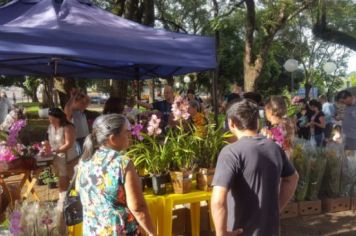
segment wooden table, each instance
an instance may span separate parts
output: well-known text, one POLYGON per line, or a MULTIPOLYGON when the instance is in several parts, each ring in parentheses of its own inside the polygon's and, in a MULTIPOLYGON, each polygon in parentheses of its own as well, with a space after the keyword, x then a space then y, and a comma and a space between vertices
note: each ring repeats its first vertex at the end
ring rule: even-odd
MULTIPOLYGON (((46 166, 42 166, 44 167, 38 167, 34 170, 24 169, 11 170, 1 171, 0 174, 0 179, 5 182, 5 187, 6 187, 10 184, 20 182, 18 190, 18 195, 20 196, 21 200, 27 199, 30 195, 31 194, 33 198, 37 201, 40 201, 40 199, 36 192, 34 188, 37 182, 39 174, 46 168, 49 168, 46 166), (16 181, 11 180, 9 181, 4 178, 8 178, 13 176, 21 176, 20 181, 16 180, 16 181)), ((14 201, 10 201, 12 202, 13 205, 14 201)))

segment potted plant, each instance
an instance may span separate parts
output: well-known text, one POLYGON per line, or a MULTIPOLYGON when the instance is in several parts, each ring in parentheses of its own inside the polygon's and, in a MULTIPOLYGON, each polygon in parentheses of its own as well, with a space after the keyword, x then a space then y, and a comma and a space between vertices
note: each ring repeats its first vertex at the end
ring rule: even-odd
POLYGON ((177 193, 185 193, 190 192, 191 189, 193 172, 195 168, 196 161, 195 160, 195 154, 191 146, 195 137, 190 125, 185 121, 189 119, 190 115, 188 112, 189 102, 185 99, 179 96, 177 96, 172 106, 172 111, 174 118, 174 120, 177 124, 175 128, 169 130, 167 134, 168 139, 171 146, 171 153, 172 157, 171 170, 170 174, 174 192, 177 193))
POLYGON ((59 178, 56 176, 51 177, 53 178, 49 178, 48 186, 51 190, 52 189, 58 188, 58 184, 59 178))
POLYGON ((197 189, 207 191, 211 190, 212 186, 211 185, 214 174, 218 156, 220 151, 226 143, 225 139, 232 135, 224 132, 221 125, 217 128, 215 124, 208 124, 206 131, 206 136, 202 137, 195 137, 193 147, 195 147, 196 157, 197 164, 199 168, 196 175, 197 185, 197 189))
POLYGON ((157 195, 162 195, 166 193, 166 176, 168 172, 171 158, 169 148, 170 150, 170 145, 168 143, 168 137, 160 137, 162 130, 159 128, 160 120, 156 115, 152 115, 152 116, 147 128, 147 133, 139 133, 144 128, 142 127, 138 130, 137 125, 133 129, 133 136, 137 137, 139 141, 136 141, 134 145, 132 145, 130 149, 127 153, 133 160, 136 167, 140 172, 149 173, 152 179, 152 183, 153 193, 157 195))
POLYGON ((52 177, 50 176, 52 175, 51 172, 50 168, 47 168, 41 172, 39 176, 37 181, 37 185, 41 185, 39 186, 46 185, 48 183, 47 179, 52 177))

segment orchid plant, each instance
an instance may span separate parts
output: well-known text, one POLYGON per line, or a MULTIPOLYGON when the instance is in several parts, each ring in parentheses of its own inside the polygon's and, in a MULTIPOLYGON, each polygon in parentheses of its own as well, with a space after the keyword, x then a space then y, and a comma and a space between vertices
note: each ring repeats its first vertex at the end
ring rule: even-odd
POLYGON ((2 132, 0 136, 0 140, 2 140, 0 143, 0 162, 5 163, 5 164, 19 158, 28 158, 32 157, 37 154, 40 150, 40 145, 36 144, 32 146, 25 146, 22 144, 18 142, 18 137, 21 130, 25 127, 27 123, 26 120, 21 119, 14 121, 14 122, 9 129, 9 134, 2 132))
POLYGON ((170 155, 168 141, 167 137, 162 139, 161 135, 162 131, 160 125, 161 119, 157 117, 154 113, 149 121, 147 128, 147 132, 143 132, 144 127, 140 124, 137 124, 133 127, 132 132, 133 137, 137 140, 126 154, 134 159, 134 163, 137 168, 141 170, 145 169, 150 173, 154 175, 160 175, 168 172, 170 160, 170 155))
POLYGON ((58 228, 55 223, 57 220, 57 215, 60 215, 55 211, 53 211, 54 207, 54 203, 32 202, 25 201, 21 203, 17 202, 16 201, 14 209, 8 212, 8 221, 7 225, 11 235, 15 236, 36 235, 43 235, 50 236, 59 235, 58 228))
POLYGON ((232 137, 232 134, 229 132, 224 132, 222 122, 217 128, 215 124, 208 124, 206 128, 206 134, 202 137, 196 136, 194 140, 195 142, 190 146, 194 148, 193 150, 196 154, 196 161, 198 166, 202 168, 215 168, 218 156, 221 150, 227 143, 226 139, 232 137))

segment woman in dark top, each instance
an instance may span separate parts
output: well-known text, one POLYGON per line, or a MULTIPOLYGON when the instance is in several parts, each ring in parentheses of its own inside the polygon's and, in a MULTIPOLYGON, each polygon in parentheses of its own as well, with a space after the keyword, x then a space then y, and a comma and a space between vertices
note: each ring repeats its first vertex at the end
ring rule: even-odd
POLYGON ((323 144, 324 137, 325 123, 325 116, 323 112, 322 111, 322 106, 320 102, 316 100, 311 100, 309 103, 310 108, 314 113, 310 120, 310 121, 307 126, 310 127, 310 132, 312 136, 313 134, 315 139, 317 147, 318 146, 322 146, 323 144))
POLYGON ((310 121, 310 120, 313 115, 313 111, 311 111, 305 99, 304 99, 300 101, 301 105, 301 109, 300 110, 297 114, 296 117, 297 133, 298 137, 304 139, 309 140, 310 138, 310 128, 307 126, 310 121))

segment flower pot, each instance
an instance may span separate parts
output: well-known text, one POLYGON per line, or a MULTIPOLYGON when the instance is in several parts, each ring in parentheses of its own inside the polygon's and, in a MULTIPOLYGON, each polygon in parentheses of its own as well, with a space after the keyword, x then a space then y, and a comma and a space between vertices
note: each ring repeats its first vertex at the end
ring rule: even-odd
POLYGON ((165 176, 161 175, 158 176, 154 175, 152 177, 152 183, 153 193, 156 195, 164 195, 166 192, 166 181, 165 176))
POLYGON ((48 116, 49 108, 40 108, 38 111, 39 118, 48 118, 48 116))
POLYGON ((39 186, 43 186, 47 184, 45 183, 44 183, 43 179, 38 179, 37 182, 38 187, 39 186))
POLYGON ((200 168, 197 174, 196 173, 197 189, 200 190, 207 191, 211 191, 212 189, 212 182, 215 171, 215 168, 200 168))
POLYGON ((144 177, 144 181, 146 188, 152 188, 152 177, 148 175, 147 175, 145 176, 144 177))
POLYGON ((177 172, 170 172, 171 179, 173 187, 174 193, 177 193, 182 194, 187 193, 191 191, 192 179, 192 173, 188 171, 181 172, 177 172))

